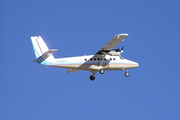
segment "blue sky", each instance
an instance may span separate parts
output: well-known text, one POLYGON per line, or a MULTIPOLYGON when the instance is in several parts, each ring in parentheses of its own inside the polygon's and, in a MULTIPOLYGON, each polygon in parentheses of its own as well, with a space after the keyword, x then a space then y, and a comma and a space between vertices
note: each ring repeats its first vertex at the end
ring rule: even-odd
POLYGON ((143 1, 139 0, 135 1, 129 0, 124 1, 114 0, 83 1, 79 0, 75 1, 71 0, 64 1, 56 0, 25 0, 27 1, 19 0, 14 1, 6 0, 0 0, 0 30, 1 42, 0 46, 1 54, 0 106, 0 120, 59 120, 77 119, 78 120, 116 120, 120 119, 139 120, 150 120, 154 119, 163 120, 180 120, 180 78, 179 73, 180 67, 179 62, 180 56, 179 52, 180 38, 179 34, 180 26, 180 0, 159 0, 143 1), (122 33, 127 33, 130 35, 119 46, 125 45, 123 56, 125 58, 138 62, 140 66, 129 71, 131 75, 128 79, 124 76, 125 71, 111 72, 107 72, 103 75, 97 73, 95 82, 90 81, 89 77, 92 73, 85 71, 81 71, 69 74, 65 73, 66 69, 46 67, 33 62, 35 57, 30 37, 40 35, 51 49, 59 49, 54 55, 56 58, 64 57, 95 54, 99 50, 111 39, 116 35, 122 33))

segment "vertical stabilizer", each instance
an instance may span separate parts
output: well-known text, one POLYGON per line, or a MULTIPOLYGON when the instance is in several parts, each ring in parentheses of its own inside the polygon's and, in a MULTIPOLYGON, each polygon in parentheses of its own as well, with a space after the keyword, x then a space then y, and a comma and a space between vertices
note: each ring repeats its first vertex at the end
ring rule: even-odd
POLYGON ((58 50, 49 50, 49 49, 41 37, 42 36, 37 37, 39 36, 33 36, 35 37, 31 37, 31 39, 34 50, 36 58, 37 59, 33 61, 36 62, 37 62, 41 64, 47 65, 53 63, 57 62, 56 61, 52 54, 58 50))
POLYGON ((33 37, 31 37, 32 42, 34 50, 36 57, 37 59, 39 57, 44 53, 49 50, 47 46, 41 37, 40 35, 39 37, 37 36, 33 37))

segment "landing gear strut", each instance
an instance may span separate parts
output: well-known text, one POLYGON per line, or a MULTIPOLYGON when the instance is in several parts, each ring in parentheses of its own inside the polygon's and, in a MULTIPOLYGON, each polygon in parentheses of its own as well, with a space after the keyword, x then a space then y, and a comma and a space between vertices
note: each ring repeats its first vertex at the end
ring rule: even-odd
POLYGON ((126 78, 127 77, 131 76, 130 75, 130 74, 127 70, 125 73, 126 78))
POLYGON ((93 75, 90 76, 90 80, 93 81, 95 80, 95 75, 97 71, 92 71, 93 75))

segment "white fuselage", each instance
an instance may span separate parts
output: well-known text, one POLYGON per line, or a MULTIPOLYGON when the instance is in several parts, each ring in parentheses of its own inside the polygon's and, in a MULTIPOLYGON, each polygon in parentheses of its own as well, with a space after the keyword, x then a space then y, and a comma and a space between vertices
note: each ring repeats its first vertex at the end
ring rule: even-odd
POLYGON ((102 67, 105 70, 125 70, 138 67, 139 66, 138 63, 125 59, 121 58, 118 56, 114 56, 106 55, 105 59, 103 61, 103 56, 101 55, 97 56, 96 54, 95 58, 93 55, 87 55, 89 56, 72 57, 64 58, 60 58, 56 59, 56 63, 51 64, 53 65, 47 65, 50 66, 64 68, 73 69, 82 70, 86 70, 90 71, 97 70, 97 71, 101 69, 102 67))
POLYGON ((91 81, 95 80, 95 74, 99 71, 100 74, 104 74, 106 72, 104 71, 112 70, 116 70, 114 71, 121 70, 126 70, 125 76, 128 77, 129 77, 130 73, 129 75, 128 69, 130 69, 138 67, 139 65, 138 63, 125 59, 121 57, 121 52, 122 54, 124 46, 120 49, 114 49, 120 42, 124 41, 124 39, 129 35, 125 33, 121 34, 119 34, 115 36, 104 46, 94 55, 83 56, 75 57, 61 58, 55 59, 53 55, 57 50, 58 49, 49 49, 45 43, 41 36, 35 36, 31 37, 31 39, 36 58, 34 61, 40 64, 48 66, 64 68, 71 69, 65 72, 69 73, 72 72, 76 72, 80 70, 84 70, 89 71, 93 73, 90 77, 91 81))

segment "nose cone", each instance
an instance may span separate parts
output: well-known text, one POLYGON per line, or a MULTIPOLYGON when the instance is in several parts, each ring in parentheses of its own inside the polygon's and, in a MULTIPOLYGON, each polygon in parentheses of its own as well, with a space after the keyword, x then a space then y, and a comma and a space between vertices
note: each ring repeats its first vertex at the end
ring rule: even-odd
POLYGON ((136 62, 132 61, 127 61, 129 62, 129 66, 127 67, 131 68, 135 68, 139 66, 140 65, 136 62))
POLYGON ((139 65, 136 61, 134 65, 135 68, 139 66, 139 65))

